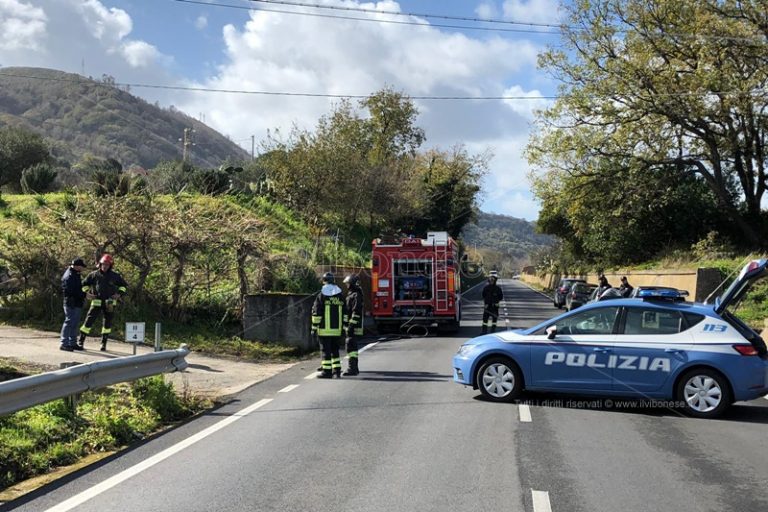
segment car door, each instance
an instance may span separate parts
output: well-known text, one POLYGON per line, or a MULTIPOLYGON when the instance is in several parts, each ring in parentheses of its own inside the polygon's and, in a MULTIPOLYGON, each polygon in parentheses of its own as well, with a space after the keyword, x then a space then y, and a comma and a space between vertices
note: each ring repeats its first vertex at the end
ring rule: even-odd
POLYGON ((536 334, 538 340, 531 344, 531 359, 532 387, 557 390, 610 390, 612 385, 612 373, 607 363, 613 347, 617 325, 619 307, 614 306, 578 310, 572 314, 561 317, 536 334), (553 326, 558 330, 553 340, 547 338, 546 329, 553 326))
POLYGON ((675 371, 688 360, 688 352, 692 347, 693 339, 684 316, 679 309, 661 307, 653 304, 641 303, 636 306, 626 306, 622 314, 622 319, 614 346, 614 358, 613 362, 614 390, 641 394, 654 392, 660 390, 675 371))

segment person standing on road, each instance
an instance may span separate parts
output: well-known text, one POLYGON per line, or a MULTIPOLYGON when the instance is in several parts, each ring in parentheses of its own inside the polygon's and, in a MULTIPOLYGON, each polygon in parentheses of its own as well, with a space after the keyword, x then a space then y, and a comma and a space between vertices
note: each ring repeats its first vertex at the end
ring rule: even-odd
POLYGON ((482 334, 486 334, 490 323, 491 333, 495 332, 499 313, 499 305, 503 298, 503 293, 501 289, 497 284, 497 276, 491 275, 488 279, 488 283, 483 289, 482 294, 484 305, 482 324, 482 334))
POLYGON ((77 332, 85 300, 86 294, 82 289, 81 273, 86 267, 85 262, 80 258, 75 258, 71 263, 63 275, 61 280, 64 302, 63 307, 65 316, 61 332, 61 339, 60 350, 69 351, 79 350, 81 348, 77 344, 77 332))
POLYGON ((628 282, 627 276, 621 276, 621 284, 619 288, 619 291, 622 297, 626 298, 630 297, 634 289, 628 282))
POLYGON ((322 350, 321 373, 318 378, 330 379, 334 374, 337 378, 341 377, 340 341, 345 327, 348 322, 346 307, 341 289, 335 283, 335 279, 333 273, 327 272, 322 279, 323 285, 321 290, 317 295, 312 308, 312 332, 319 340, 322 350))
POLYGON ((85 339, 90 333, 95 322, 100 314, 103 314, 102 340, 100 350, 105 352, 108 338, 111 331, 115 307, 118 301, 127 292, 127 284, 120 274, 113 270, 114 261, 111 255, 104 253, 99 262, 99 268, 87 276, 82 288, 91 303, 84 323, 80 330, 81 334, 78 343, 79 347, 83 350, 85 339))
POLYGON ((354 274, 346 276, 343 282, 348 286, 348 290, 346 298, 346 309, 349 315, 349 323, 346 329, 346 343, 345 348, 349 360, 348 369, 343 375, 346 376, 355 376, 359 374, 358 357, 358 340, 363 334, 363 323, 364 301, 363 291, 360 285, 360 281, 357 275, 354 274))

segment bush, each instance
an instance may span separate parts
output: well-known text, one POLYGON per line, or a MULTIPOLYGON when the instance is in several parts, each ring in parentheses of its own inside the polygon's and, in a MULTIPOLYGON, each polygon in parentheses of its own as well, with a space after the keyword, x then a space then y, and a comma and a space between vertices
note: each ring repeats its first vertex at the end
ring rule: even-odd
POLYGON ((165 382, 164 376, 160 375, 139 380, 132 384, 132 392, 135 397, 156 412, 163 422, 176 421, 185 417, 190 414, 189 408, 183 404, 175 392, 172 384, 165 382))
POLYGON ((49 192, 55 189, 55 181, 58 174, 48 163, 40 163, 27 168, 22 172, 21 181, 21 188, 25 194, 40 194, 49 192))

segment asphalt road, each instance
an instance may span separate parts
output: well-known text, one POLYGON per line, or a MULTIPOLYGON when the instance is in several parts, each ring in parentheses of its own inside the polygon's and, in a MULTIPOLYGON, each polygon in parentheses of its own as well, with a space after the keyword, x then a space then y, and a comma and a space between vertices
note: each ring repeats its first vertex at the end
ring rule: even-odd
MULTIPOLYGON (((471 292, 466 298, 464 314, 470 317, 460 336, 401 339, 371 344, 361 355, 360 377, 326 381, 312 379, 314 365, 295 367, 238 395, 238 400, 134 448, 0 508, 23 511, 278 511, 431 511, 468 510, 549 511, 768 511, 768 435, 768 399, 737 405, 721 420, 689 419, 667 409, 616 408, 571 396, 529 395, 521 404, 494 404, 481 400, 478 392, 451 382, 451 357, 464 340, 479 331, 479 309, 471 292)), ((509 327, 529 326, 557 313, 548 299, 514 281, 502 281, 509 327)))

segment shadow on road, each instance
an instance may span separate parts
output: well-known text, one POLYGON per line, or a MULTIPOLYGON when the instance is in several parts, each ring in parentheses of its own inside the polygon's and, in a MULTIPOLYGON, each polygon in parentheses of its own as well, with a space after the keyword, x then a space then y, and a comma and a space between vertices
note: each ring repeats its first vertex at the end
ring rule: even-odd
MULTIPOLYGON (((525 392, 520 399, 512 403, 513 406, 523 404, 535 408, 545 408, 572 409, 641 415, 649 417, 681 417, 691 419, 695 419, 685 414, 681 408, 674 407, 674 402, 667 400, 638 399, 619 397, 607 398, 576 395, 552 394, 525 392)), ((719 418, 705 421, 728 421, 732 422, 768 424, 768 401, 760 399, 745 403, 741 402, 733 405, 719 418), (762 405, 761 400, 766 403, 762 405)), ((487 402, 491 401, 479 394, 473 398, 478 401, 487 402)))
POLYGON ((361 371, 359 375, 355 380, 390 382, 446 382, 452 379, 452 375, 448 375, 431 372, 395 371, 361 371))

